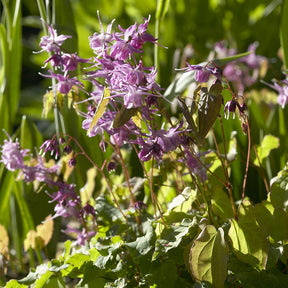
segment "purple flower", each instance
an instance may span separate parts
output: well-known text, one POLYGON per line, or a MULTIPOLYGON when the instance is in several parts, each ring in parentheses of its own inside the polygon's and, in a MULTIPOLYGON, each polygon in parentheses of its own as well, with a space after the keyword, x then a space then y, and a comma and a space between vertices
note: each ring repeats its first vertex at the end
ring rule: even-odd
POLYGON ((258 43, 257 42, 250 44, 248 48, 248 52, 249 51, 253 52, 241 59, 250 67, 248 68, 254 69, 259 68, 264 60, 266 59, 264 56, 256 55, 256 49, 258 45, 258 43))
POLYGON ((113 39, 113 35, 111 34, 111 30, 114 20, 108 25, 106 32, 104 31, 102 23, 100 18, 99 11, 97 11, 98 18, 101 29, 101 33, 99 33, 95 32, 92 37, 91 35, 89 38, 90 46, 92 50, 94 50, 97 54, 101 54, 106 48, 107 47, 107 43, 110 43, 113 39))
POLYGON ((90 238, 94 236, 96 233, 95 231, 91 231, 87 232, 87 231, 84 227, 81 231, 77 229, 67 226, 67 229, 63 231, 63 232, 67 234, 71 233, 75 233, 77 236, 76 244, 84 246, 90 238))
POLYGON ((52 174, 56 172, 59 168, 59 166, 55 165, 51 167, 46 167, 44 163, 42 158, 38 155, 38 162, 36 166, 30 166, 24 165, 21 172, 19 176, 23 175, 24 179, 25 182, 29 182, 38 181, 43 183, 47 183, 51 181, 52 177, 52 174))
POLYGON ((183 123, 180 123, 177 127, 171 128, 167 131, 163 129, 155 131, 150 128, 147 128, 151 131, 151 135, 146 135, 146 137, 142 137, 136 141, 138 145, 142 146, 141 150, 139 151, 138 156, 141 161, 149 161, 153 157, 159 162, 162 158, 164 153, 175 150, 180 144, 183 144, 184 140, 179 134, 186 131, 178 130, 182 127, 183 123))
POLYGON ((276 81, 274 79, 273 84, 274 85, 268 84, 270 83, 262 82, 264 83, 271 88, 277 91, 278 93, 277 102, 283 109, 288 103, 288 84, 287 75, 288 74, 284 73, 286 77, 287 78, 279 83, 283 84, 281 85, 276 81))
POLYGON ((147 209, 147 205, 143 202, 141 201, 137 201, 136 203, 135 201, 134 208, 138 213, 141 213, 142 209, 147 209))
POLYGON ((2 149, 1 150, 1 158, 0 162, 4 163, 6 169, 10 171, 14 171, 18 169, 22 169, 24 166, 24 156, 28 155, 29 150, 27 149, 20 149, 20 145, 18 141, 13 142, 10 136, 6 133, 7 136, 9 140, 4 140, 4 145, 0 145, 2 149))
POLYGON ((73 36, 61 35, 57 36, 57 32, 54 28, 53 30, 53 25, 49 26, 42 18, 42 20, 45 24, 46 25, 48 30, 49 36, 44 36, 42 37, 39 45, 42 49, 40 52, 44 51, 48 52, 52 52, 59 53, 60 51, 60 47, 64 42, 67 39, 72 37, 73 36))
POLYGON ((57 139, 53 137, 51 140, 46 140, 40 147, 40 155, 43 156, 49 151, 51 151, 51 157, 55 152, 55 156, 56 160, 60 155, 59 150, 59 143, 57 139), (44 150, 44 151, 41 150, 45 149, 44 150))
POLYGON ((198 153, 194 156, 188 149, 184 148, 187 164, 188 164, 189 168, 194 175, 198 176, 201 181, 204 182, 208 179, 206 170, 200 163, 201 159, 200 161, 199 159, 203 154, 198 153))
POLYGON ((234 99, 230 100, 232 101, 228 101, 224 107, 224 110, 225 118, 229 119, 229 113, 232 112, 233 114, 233 120, 235 117, 236 109, 237 107, 240 113, 244 113, 247 109, 247 107, 245 103, 240 104, 234 99), (228 111, 227 113, 225 112, 228 111))
POLYGON ((77 162, 76 158, 74 157, 72 157, 68 162, 68 166, 71 167, 72 167, 76 166, 77 162))
POLYGON ((61 54, 57 54, 59 53, 55 54, 54 54, 45 61, 44 64, 45 64, 44 67, 45 68, 49 62, 50 62, 53 67, 58 67, 62 65, 63 61, 62 56, 61 58, 61 54))
MULTIPOLYGON (((153 156, 157 161, 158 162, 162 160, 163 153, 164 155, 163 151, 158 143, 145 142, 143 141, 141 145, 142 147, 143 148, 139 151, 138 156, 141 161, 149 161, 153 156)), ((141 143, 140 140, 139 142, 141 143)))
POLYGON ((77 70, 78 64, 79 63, 87 63, 91 60, 89 59, 84 59, 78 56, 76 51, 76 53, 72 54, 63 54, 62 59, 63 67, 63 71, 73 71, 77 70))
MULTIPOLYGON (((187 62, 188 67, 184 68, 184 70, 191 71, 195 71, 195 80, 200 83, 204 83, 208 82, 210 75, 214 75, 215 77, 220 78, 221 74, 221 70, 217 67, 208 63, 208 64, 204 66, 200 65, 191 65, 188 63, 187 62)), ((181 70, 183 70, 182 68, 181 70)))
POLYGON ((78 87, 82 90, 83 90, 84 86, 76 77, 70 78, 69 79, 69 75, 67 76, 65 76, 61 74, 57 74, 53 72, 50 70, 47 71, 51 74, 49 75, 45 75, 41 73, 38 73, 41 75, 45 77, 53 78, 57 80, 58 82, 56 85, 57 90, 62 94, 68 94, 74 85, 78 87))

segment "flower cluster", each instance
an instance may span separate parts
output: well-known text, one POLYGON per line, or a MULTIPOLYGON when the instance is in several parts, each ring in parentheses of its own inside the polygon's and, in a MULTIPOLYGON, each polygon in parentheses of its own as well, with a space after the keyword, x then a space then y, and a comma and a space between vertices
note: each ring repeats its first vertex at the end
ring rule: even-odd
MULTIPOLYGON (((101 143, 108 142, 119 147, 127 143, 135 144, 140 146, 139 155, 140 160, 147 161, 154 157, 160 163, 165 153, 176 149, 178 145, 184 143, 183 136, 185 132, 181 125, 173 125, 166 131, 164 126, 160 131, 155 125, 157 116, 163 113, 159 110, 159 99, 163 99, 160 87, 156 81, 157 69, 153 67, 147 67, 143 65, 141 54, 145 43, 149 42, 158 45, 155 38, 147 32, 149 18, 139 25, 136 23, 125 29, 120 26, 117 32, 112 30, 114 20, 110 23, 105 31, 98 13, 99 22, 101 29, 100 33, 95 32, 89 39, 90 46, 94 56, 87 60, 81 58, 75 54, 68 55, 66 51, 62 51, 60 47, 69 36, 63 35, 58 36, 52 26, 48 28, 49 36, 44 36, 40 43, 42 50, 53 54, 45 63, 50 62, 54 69, 61 73, 56 73, 49 70, 50 75, 46 76, 57 79, 56 87, 60 93, 67 94, 76 85, 90 96, 77 104, 86 104, 87 112, 77 111, 84 118, 82 127, 90 138, 100 134, 102 138, 101 143), (79 63, 86 63, 86 67, 82 69, 82 75, 85 75, 84 79, 92 84, 93 92, 85 91, 83 83, 76 79, 74 72, 79 63), (140 120, 145 123, 145 128, 138 126, 135 117, 141 118, 140 120)), ((49 149, 49 142, 41 148, 49 149)))
POLYGON ((20 170, 21 171, 18 177, 23 177, 25 182, 31 182, 36 181, 43 182, 47 182, 51 180, 51 175, 59 169, 58 165, 54 165, 53 167, 46 167, 44 163, 42 158, 38 155, 36 165, 28 165, 28 163, 34 163, 31 161, 25 161, 24 158, 26 156, 30 156, 28 149, 21 149, 20 145, 17 139, 14 143, 10 136, 7 133, 8 140, 4 140, 4 145, 0 145, 1 149, 1 158, 0 162, 4 164, 7 170, 12 171, 20 170))
MULTIPOLYGON (((22 177, 25 182, 32 182, 37 181, 47 185, 52 188, 57 189, 57 192, 52 194, 46 193, 53 199, 49 202, 57 202, 57 203, 54 209, 55 213, 51 219, 61 216, 65 218, 72 216, 79 220, 82 226, 80 230, 75 230, 72 232, 77 232, 77 239, 78 243, 83 245, 88 238, 96 233, 93 231, 88 231, 87 220, 89 216, 93 218, 95 217, 95 209, 88 203, 84 206, 82 206, 80 197, 77 194, 73 185, 55 181, 55 177, 60 167, 56 164, 51 167, 46 167, 42 157, 38 154, 36 160, 33 158, 28 149, 22 149, 19 144, 18 140, 13 141, 11 137, 7 133, 8 140, 4 140, 4 145, 1 146, 1 161, 9 171, 20 171, 18 178, 22 177), (32 162, 35 165, 27 165, 32 162)), ((52 155, 54 153, 59 157, 59 143, 64 144, 63 138, 60 138, 58 142, 57 138, 45 141, 40 149, 44 149, 44 154, 50 150, 52 155)), ((68 144, 64 147, 67 151, 71 149, 68 144)))

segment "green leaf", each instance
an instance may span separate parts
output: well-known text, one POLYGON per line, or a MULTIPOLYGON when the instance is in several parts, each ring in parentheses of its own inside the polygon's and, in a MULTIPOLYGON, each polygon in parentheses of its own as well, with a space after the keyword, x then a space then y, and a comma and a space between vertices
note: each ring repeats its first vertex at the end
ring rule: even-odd
POLYGON ((24 115, 22 118, 20 129, 20 139, 21 147, 26 149, 30 149, 31 153, 35 148, 35 147, 39 147, 43 143, 43 139, 35 124, 24 115))
POLYGON ((46 287, 45 285, 50 277, 54 274, 54 273, 48 270, 49 271, 47 271, 43 274, 41 276, 38 280, 36 280, 35 286, 33 287, 38 288, 46 287))
POLYGON ((248 200, 244 200, 239 208, 238 215, 239 219, 238 222, 234 219, 231 220, 231 226, 229 232, 229 236, 232 243, 233 248, 236 255, 239 260, 249 264, 253 267, 260 269, 265 269, 267 259, 268 251, 268 242, 266 237, 257 223, 254 214, 253 208, 251 204, 248 200))
POLYGON ((156 236, 155 233, 154 229, 151 224, 150 221, 147 221, 142 224, 143 226, 143 232, 144 236, 140 237, 138 237, 135 241, 127 243, 125 243, 125 246, 135 249, 140 255, 144 255, 148 253, 155 245, 156 236))
POLYGON ((198 105, 198 136, 200 141, 202 141, 212 127, 219 115, 222 102, 222 94, 221 96, 222 88, 222 84, 218 82, 211 86, 208 93, 207 87, 201 88, 200 97, 198 105))
POLYGON ((4 170, 4 171, 1 178, 0 193, 0 216, 1 214, 0 223, 3 224, 7 228, 10 223, 10 198, 14 184, 15 180, 15 176, 13 172, 6 170, 4 170))
POLYGON ((288 1, 286 0, 284 0, 282 3, 282 7, 280 27, 280 36, 281 44, 283 51, 283 55, 285 70, 288 68, 288 15, 288 1))
POLYGON ((261 228, 263 232, 266 237, 271 236, 276 242, 279 241, 287 241, 288 239, 288 214, 280 206, 272 210, 274 211, 270 211, 267 207, 262 204, 257 204, 254 209, 255 219, 256 217, 257 222, 261 228))
POLYGON ((78 38, 76 26, 71 0, 63 0, 61 1, 53 0, 53 14, 55 27, 59 35, 61 34, 68 35, 72 36, 72 38, 66 40, 62 47, 70 53, 73 53, 78 52, 78 38))
POLYGON ((95 211, 101 216, 109 221, 109 222, 113 222, 117 220, 117 219, 121 219, 123 216, 117 207, 109 203, 108 202, 106 198, 102 196, 100 196, 96 198, 95 211))
POLYGON ((169 204, 168 211, 166 212, 173 210, 176 212, 184 212, 184 213, 188 212, 191 208, 192 203, 196 200, 197 194, 197 192, 189 187, 186 187, 181 194, 177 195, 169 204))
POLYGON ((7 283, 5 287, 8 288, 25 288, 29 286, 24 284, 20 284, 16 281, 18 280, 11 280, 8 282, 7 283))
POLYGON ((29 285, 35 282, 37 278, 38 274, 37 272, 30 271, 28 275, 25 277, 17 281, 21 284, 28 285, 29 285))
POLYGON ((286 208, 288 205, 288 171, 286 167, 284 170, 279 172, 277 176, 272 179, 271 180, 270 184, 271 188, 271 201, 274 207, 279 207, 286 208))
POLYGON ((177 248, 181 243, 183 238, 187 236, 187 237, 191 238, 191 240, 195 237, 199 230, 196 222, 195 219, 191 220, 191 219, 184 218, 180 224, 176 224, 164 227, 158 237, 158 239, 156 243, 157 249, 154 253, 153 258, 153 260, 157 259, 160 254, 166 254, 170 250, 174 248, 177 248))
POLYGON ((65 283, 62 278, 59 278, 59 276, 54 276, 54 275, 48 279, 42 287, 45 288, 64 288, 66 287, 65 283))
POLYGON ((206 281, 212 284, 216 288, 223 288, 224 284, 227 274, 228 250, 225 242, 223 229, 219 227, 218 232, 215 227, 211 225, 207 225, 203 230, 194 242, 191 249, 189 262, 193 277, 199 282, 206 281))
POLYGON ((113 121, 113 125, 112 123, 113 128, 118 128, 122 126, 128 122, 131 118, 132 117, 136 115, 139 110, 139 108, 132 108, 128 109, 123 105, 120 110, 116 115, 113 121))
POLYGON ((70 264, 73 268, 77 268, 80 269, 82 265, 86 262, 90 260, 90 257, 91 256, 80 253, 78 253, 69 257, 65 262, 66 264, 70 264))
POLYGON ((263 139, 260 145, 261 146, 256 147, 256 148, 258 156, 257 158, 253 150, 251 157, 254 165, 259 167, 263 164, 263 160, 268 157, 271 151, 272 150, 277 148, 281 145, 280 144, 279 138, 276 137, 271 135, 266 135, 263 139), (259 165, 259 161, 260 159, 260 163, 259 165), (258 158, 259 156, 259 160, 258 158), (254 158, 254 162, 253 160, 254 158))
POLYGON ((213 212, 217 215, 224 221, 225 221, 234 217, 234 215, 232 205, 227 194, 220 188, 219 188, 212 191, 212 197, 211 201, 212 207, 213 212))
POLYGON ((107 282, 106 278, 107 280, 108 273, 104 271, 101 271, 97 266, 93 265, 92 261, 89 261, 84 267, 83 280, 79 283, 81 283, 79 287, 97 288, 101 288, 105 287, 105 283, 107 282))

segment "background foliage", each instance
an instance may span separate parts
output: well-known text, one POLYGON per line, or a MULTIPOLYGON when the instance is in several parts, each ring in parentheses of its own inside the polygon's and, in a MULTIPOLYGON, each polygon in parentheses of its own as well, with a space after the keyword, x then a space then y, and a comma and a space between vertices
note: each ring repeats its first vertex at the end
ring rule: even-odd
MULTIPOLYGON (((287 287, 287 275, 283 272, 287 267, 287 225, 287 194, 287 170, 280 174, 271 189, 271 199, 267 198, 267 194, 261 173, 270 181, 284 167, 287 160, 287 141, 286 137, 287 109, 281 110, 275 103, 276 94, 267 90, 266 86, 259 82, 247 90, 246 99, 249 109, 252 141, 260 150, 267 133, 280 138, 280 148, 264 146, 263 150, 270 157, 263 157, 263 170, 252 163, 256 157, 252 155, 247 181, 246 195, 249 199, 242 203, 239 209, 239 221, 232 220, 229 235, 235 253, 229 256, 229 263, 225 260, 228 256, 227 244, 228 221, 233 213, 224 194, 212 198, 214 212, 220 220, 217 229, 210 224, 203 229, 199 225, 200 219, 208 216, 201 212, 193 218, 182 205, 178 211, 171 211, 165 215, 166 228, 159 221, 156 228, 151 224, 147 215, 142 215, 144 235, 128 242, 128 235, 134 231, 127 231, 114 206, 106 199, 99 196, 101 189, 101 176, 97 174, 93 196, 99 204, 98 212, 105 220, 105 224, 113 230, 117 226, 118 235, 107 231, 103 222, 101 238, 105 239, 102 244, 95 238, 93 243, 74 254, 70 241, 65 243, 65 252, 58 259, 38 267, 19 283, 11 280, 7 287, 26 287, 37 280, 37 287, 65 287, 64 278, 81 278, 80 287, 104 287, 109 278, 110 287, 124 287, 137 269, 141 279, 138 283, 139 287, 175 287, 181 283, 182 287, 190 287, 195 279, 201 282, 192 287, 209 287, 212 278, 215 287, 222 287, 223 278, 219 266, 226 267, 233 272, 224 285, 231 287, 287 287), (191 263, 194 279, 189 275, 189 260, 178 255, 188 255, 186 249, 191 249, 191 241, 197 237, 192 254, 197 258, 203 251, 213 259, 211 276, 205 278, 205 271, 211 268, 191 263), (237 235, 240 230, 247 247, 237 247, 237 235), (202 247, 201 238, 211 239, 208 246, 202 247), (270 262, 267 269, 262 271, 268 258, 270 262), (279 200, 276 191, 281 192, 284 196, 279 200), (269 244, 264 238, 272 235, 269 244), (98 285, 92 280, 97 275, 98 285), (125 263, 125 269, 116 263, 125 263), (123 255, 122 262, 116 256, 123 255), (253 235, 248 235, 249 230, 254 231, 253 235), (106 216, 105 209, 112 213, 106 216)), ((280 30, 285 43, 287 13, 281 14, 282 8, 287 1, 270 0, 209 0, 146 1, 128 0, 67 0, 50 2, 59 34, 72 35, 74 40, 65 49, 75 51, 84 58, 92 57, 87 38, 100 29, 96 10, 100 10, 102 22, 106 25, 113 19, 124 28, 137 21, 142 23, 142 18, 151 15, 149 32, 157 36, 159 43, 169 49, 158 47, 156 53, 152 47, 145 49, 144 61, 147 66, 157 63, 159 70, 158 83, 167 88, 176 76, 175 68, 183 68, 187 59, 194 65, 206 60, 216 41, 225 40, 230 48, 235 48, 240 53, 245 52, 251 43, 258 41, 257 53, 268 58, 268 68, 264 80, 270 82, 272 78, 281 79, 283 66, 283 53, 280 49, 280 30)), ((50 112, 46 120, 42 118, 43 96, 51 83, 38 74, 45 59, 43 55, 32 53, 39 50, 39 38, 43 35, 38 6, 31 0, 2 0, 0 33, 1 41, 0 106, 0 127, 20 139, 21 146, 32 151, 55 133, 54 116, 50 112)), ((9 279, 18 279, 27 275, 29 266, 34 267, 48 257, 54 259, 61 240, 61 220, 56 220, 52 239, 45 252, 38 248, 28 250, 29 258, 23 250, 23 244, 28 232, 35 229, 54 208, 45 192, 35 193, 33 187, 15 180, 15 175, 5 169, 1 163, 0 172, 0 223, 9 232, 10 264, 7 278, 2 277, 3 285, 9 279)), ((247 137, 243 135, 240 124, 236 121, 225 122, 225 138, 230 139, 231 131, 237 131, 238 160, 231 164, 231 182, 233 186, 233 196, 236 201, 241 198, 242 186, 246 163, 247 137)), ((76 138, 99 166, 112 152, 108 150, 104 156, 100 151, 97 140, 92 144, 81 128, 81 121, 71 109, 64 109, 63 113, 68 133, 76 138)), ((83 157, 72 174, 72 179, 79 187, 83 187, 87 180, 86 170, 91 166, 83 157)), ((131 176, 143 177, 141 167, 132 154, 129 159, 131 176)), ((214 129, 218 142, 223 142, 220 124, 216 121, 214 129)), ((162 203, 167 203, 173 199, 175 192, 171 189, 162 203)), ((6 139, 5 133, 0 133, 0 144, 6 139)), ((191 205, 195 199, 190 199, 187 205, 191 205)), ((151 204, 147 211, 154 211, 151 204)), ((164 177, 157 180, 164 182, 164 177)))

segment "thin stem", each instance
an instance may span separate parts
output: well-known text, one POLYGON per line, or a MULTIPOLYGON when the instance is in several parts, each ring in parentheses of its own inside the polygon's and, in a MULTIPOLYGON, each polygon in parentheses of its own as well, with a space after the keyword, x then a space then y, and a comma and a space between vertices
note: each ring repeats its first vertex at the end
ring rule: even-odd
POLYGON ((248 150, 247 155, 246 166, 244 178, 243 182, 242 199, 243 202, 245 195, 245 191, 247 180, 249 165, 250 158, 251 142, 251 135, 250 126, 247 118, 246 121, 247 126, 248 142, 248 150))
MULTIPOLYGON (((153 161, 152 164, 151 173, 150 178, 143 162, 139 159, 140 163, 142 167, 147 180, 149 185, 151 196, 151 198, 154 209, 156 221, 158 220, 157 217, 156 211, 157 211, 156 206, 156 204, 159 211, 160 215, 160 216, 165 227, 166 227, 166 225, 162 215, 160 207, 158 203, 158 201, 153 189, 153 161)), ((132 144, 133 147, 137 155, 138 155, 138 150, 135 144, 132 144)), ((154 162, 154 157, 153 160, 154 162)))
POLYGON ((103 171, 103 170, 99 168, 97 164, 92 160, 84 150, 77 140, 69 135, 64 135, 73 139, 73 140, 79 148, 80 149, 82 153, 93 166, 99 171, 106 182, 108 187, 109 191, 110 192, 117 207, 126 221, 127 223, 127 218, 123 211, 122 210, 118 202, 116 197, 113 192, 112 188, 110 185, 109 181, 107 177, 103 171))
POLYGON ((257 152, 257 150, 254 144, 252 146, 258 161, 260 170, 260 176, 262 177, 267 193, 267 195, 270 191, 269 186, 267 180, 265 176, 264 170, 261 163, 259 156, 257 152))
POLYGON ((226 180, 226 185, 225 185, 228 191, 229 195, 230 202, 232 206, 234 217, 237 218, 237 212, 233 195, 231 182, 230 181, 228 173, 228 164, 226 152, 225 138, 224 135, 223 124, 221 120, 221 122, 222 132, 224 144, 223 147, 224 145, 224 164, 223 162, 217 142, 213 128, 212 130, 213 138, 215 143, 219 159, 223 168, 226 180))

